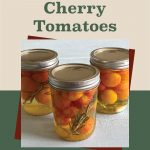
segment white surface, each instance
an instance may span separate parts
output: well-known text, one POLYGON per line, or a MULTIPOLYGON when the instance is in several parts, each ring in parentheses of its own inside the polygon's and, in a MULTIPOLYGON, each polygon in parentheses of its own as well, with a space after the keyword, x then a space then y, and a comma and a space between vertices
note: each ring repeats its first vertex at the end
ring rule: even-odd
MULTIPOLYGON (((124 112, 118 114, 112 115, 107 115, 97 114, 97 122, 96 126, 95 131, 89 139, 83 141, 77 142, 69 142, 62 140, 55 134, 53 126, 52 115, 41 117, 34 117, 26 115, 23 111, 22 116, 22 131, 21 146, 24 147, 128 147, 129 143, 129 112, 127 108, 124 112)), ((33 41, 24 41, 22 44, 22 49, 45 48, 55 50, 57 51, 59 56, 60 64, 77 62, 78 63, 89 63, 90 52, 95 49, 102 47, 116 47, 129 48, 129 43, 125 40, 43 40, 39 41, 38 39, 33 41)))
POLYGON ((129 145, 129 110, 127 106, 126 110, 120 113, 112 115, 98 114, 97 115, 97 120, 95 130, 93 134, 87 139, 82 141, 76 142, 71 142, 65 141, 59 138, 56 134, 54 130, 53 122, 53 118, 52 114, 46 116, 38 117, 31 116, 27 115, 23 110, 22 113, 22 129, 21 134, 22 132, 21 139, 21 147, 128 147, 129 145))
POLYGON ((57 136, 54 130, 53 122, 53 118, 52 114, 46 116, 38 117, 31 116, 27 115, 23 110, 22 113, 22 129, 21 134, 22 132, 21 143, 21 147, 128 147, 129 145, 129 110, 127 106, 126 110, 120 113, 112 115, 98 114, 97 113, 97 118, 96 127, 94 133, 88 139, 81 141, 77 142, 73 142, 65 141, 57 136))

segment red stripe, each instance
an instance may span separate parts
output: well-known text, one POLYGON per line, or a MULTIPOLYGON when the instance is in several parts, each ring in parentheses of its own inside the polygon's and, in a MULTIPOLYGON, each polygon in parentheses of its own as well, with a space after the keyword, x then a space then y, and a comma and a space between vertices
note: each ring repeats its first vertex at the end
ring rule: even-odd
POLYGON ((55 40, 56 39, 50 38, 40 37, 34 36, 30 36, 30 35, 26 38, 29 40, 43 40, 47 39, 51 40, 55 40))
POLYGON ((135 49, 129 49, 129 82, 131 86, 131 81, 133 69, 134 58, 135 54, 135 49))
MULTIPOLYGON (((16 126, 15 139, 21 139, 21 99, 19 102, 18 109, 18 113, 16 122, 16 126)), ((21 98, 21 95, 20 96, 21 98)))

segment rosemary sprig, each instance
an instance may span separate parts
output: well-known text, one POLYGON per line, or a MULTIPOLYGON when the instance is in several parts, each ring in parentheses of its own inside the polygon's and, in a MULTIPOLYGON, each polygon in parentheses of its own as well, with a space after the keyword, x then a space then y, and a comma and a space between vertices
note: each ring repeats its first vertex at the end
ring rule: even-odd
POLYGON ((26 99, 23 104, 26 104, 28 102, 28 104, 31 104, 33 100, 35 97, 39 92, 42 91, 43 87, 42 85, 35 92, 31 94, 31 96, 26 99), (28 101, 29 101, 29 102, 28 101))
POLYGON ((90 118, 88 112, 89 114, 89 110, 92 108, 94 101, 95 103, 96 97, 96 93, 93 97, 92 101, 91 101, 85 110, 85 112, 81 113, 82 114, 78 113, 75 118, 70 124, 70 129, 72 134, 75 135, 79 135, 80 134, 79 131, 81 128, 85 126, 85 122, 90 118))
MULTIPOLYGON (((46 82, 41 83, 38 89, 28 97, 27 97, 23 103, 24 104, 26 104, 28 101, 28 104, 31 104, 33 101, 36 95, 42 91, 43 89, 50 88, 48 87, 43 87, 48 84, 48 81, 46 82)), ((50 92, 45 92, 44 94, 48 95, 52 94, 50 92)))

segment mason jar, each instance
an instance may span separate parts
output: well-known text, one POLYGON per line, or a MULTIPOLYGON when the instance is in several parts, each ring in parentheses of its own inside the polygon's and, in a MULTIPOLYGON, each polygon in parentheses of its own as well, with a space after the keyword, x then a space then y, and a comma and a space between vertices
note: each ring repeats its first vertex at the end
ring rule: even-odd
POLYGON ((97 88, 99 84, 99 71, 93 66, 88 65, 84 64, 66 64, 58 66, 51 71, 49 81, 52 88, 52 99, 54 118, 55 131, 60 137, 66 140, 72 141, 76 141, 85 139, 89 137, 92 133, 94 131, 96 119, 95 117, 96 113, 97 99, 97 88))
POLYGON ((52 109, 51 94, 51 90, 48 81, 48 77, 49 71, 53 68, 58 65, 58 61, 57 54, 55 51, 44 49, 29 49, 31 50, 27 50, 21 51, 21 100, 24 111, 31 115, 46 115, 50 113, 51 113, 52 109))
POLYGON ((105 113, 110 114, 117 113, 123 111, 126 107, 128 103, 129 91, 129 52, 127 49, 119 48, 101 48, 95 50, 91 52, 91 56, 90 61, 92 65, 97 67, 99 69, 100 73, 101 82, 98 89, 98 102, 97 111, 101 113, 105 113))

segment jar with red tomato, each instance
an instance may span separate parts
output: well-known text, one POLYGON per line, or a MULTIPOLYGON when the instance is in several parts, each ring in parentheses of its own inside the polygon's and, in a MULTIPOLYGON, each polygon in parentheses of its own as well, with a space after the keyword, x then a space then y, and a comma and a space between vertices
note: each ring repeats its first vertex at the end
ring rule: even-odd
POLYGON ((91 52, 91 57, 90 61, 92 65, 97 67, 99 69, 100 73, 101 82, 98 88, 98 102, 97 111, 101 113, 105 113, 109 114, 116 113, 123 111, 126 107, 128 103, 129 91, 129 52, 127 49, 119 48, 101 48, 91 52))
POLYGON ((30 49, 32 50, 27 50, 21 51, 21 100, 24 111, 31 115, 46 115, 52 112, 51 89, 48 83, 48 77, 49 71, 53 68, 58 65, 58 61, 57 54, 55 51, 43 49, 30 49))
POLYGON ((65 64, 56 67, 51 71, 49 81, 52 88, 52 100, 53 108, 54 120, 55 130, 58 135, 62 138, 66 140, 72 141, 76 141, 83 140, 89 137, 92 133, 94 131, 96 119, 95 117, 96 113, 97 99, 97 86, 98 88, 100 78, 99 77, 99 71, 93 66, 88 65, 84 64, 65 64))

